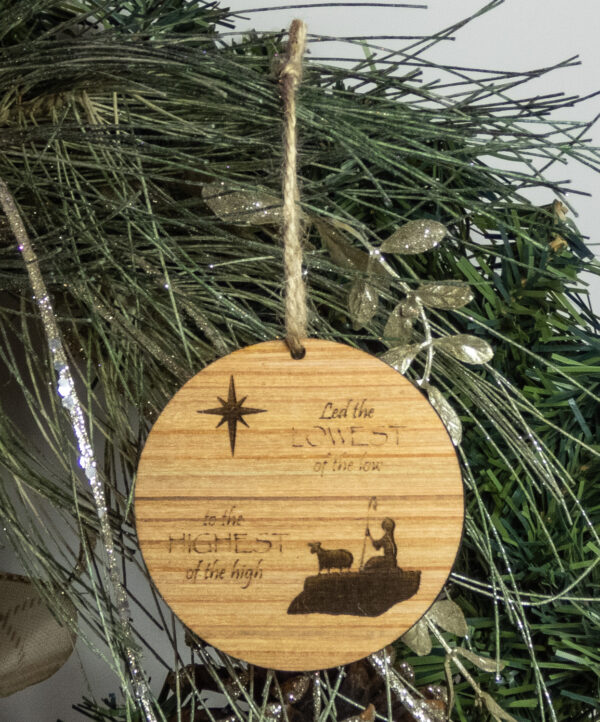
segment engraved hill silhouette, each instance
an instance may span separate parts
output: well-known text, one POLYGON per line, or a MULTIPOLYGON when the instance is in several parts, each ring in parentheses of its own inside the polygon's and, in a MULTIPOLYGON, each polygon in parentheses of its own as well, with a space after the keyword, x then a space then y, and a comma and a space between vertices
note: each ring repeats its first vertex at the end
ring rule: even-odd
POLYGON ((371 617, 379 616, 395 605, 412 597, 419 589, 421 572, 417 570, 404 570, 398 567, 396 561, 396 546, 393 538, 394 522, 390 519, 385 519, 382 526, 386 534, 379 540, 371 540, 376 549, 383 548, 384 556, 371 557, 359 571, 341 571, 351 566, 353 559, 351 553, 343 549, 333 550, 322 549, 319 542, 309 544, 311 551, 319 556, 319 573, 305 578, 303 591, 293 599, 288 609, 287 614, 307 614, 314 613, 371 617), (321 573, 323 569, 339 569, 340 571, 321 573))

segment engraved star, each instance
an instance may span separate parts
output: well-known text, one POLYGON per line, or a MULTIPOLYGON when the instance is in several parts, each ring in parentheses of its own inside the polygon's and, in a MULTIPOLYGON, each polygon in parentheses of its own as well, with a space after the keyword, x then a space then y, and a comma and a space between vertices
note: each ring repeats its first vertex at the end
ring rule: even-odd
POLYGON ((198 413, 217 415, 223 416, 216 428, 220 427, 223 423, 227 422, 228 428, 232 458, 234 456, 237 427, 238 421, 249 427, 243 416, 250 414, 264 413, 267 410, 244 407, 243 404, 247 397, 245 395, 241 400, 237 401, 233 374, 231 374, 227 402, 218 396, 221 406, 217 408, 202 410, 198 410, 198 413))

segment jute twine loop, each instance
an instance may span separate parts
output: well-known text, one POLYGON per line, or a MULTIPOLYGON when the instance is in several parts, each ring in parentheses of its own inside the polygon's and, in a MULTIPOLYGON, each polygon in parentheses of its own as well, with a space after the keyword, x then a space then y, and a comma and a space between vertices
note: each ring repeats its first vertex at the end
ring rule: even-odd
POLYGON ((294 358, 303 358, 305 351, 301 340, 307 336, 307 320, 306 289, 302 274, 302 259, 300 210, 297 171, 296 91, 302 79, 302 61, 306 40, 306 26, 303 21, 295 19, 290 26, 286 59, 280 71, 279 76, 284 115, 284 128, 283 139, 284 149, 282 189, 283 195, 283 218, 282 233, 284 248, 284 262, 286 287, 285 310, 286 341, 294 358))

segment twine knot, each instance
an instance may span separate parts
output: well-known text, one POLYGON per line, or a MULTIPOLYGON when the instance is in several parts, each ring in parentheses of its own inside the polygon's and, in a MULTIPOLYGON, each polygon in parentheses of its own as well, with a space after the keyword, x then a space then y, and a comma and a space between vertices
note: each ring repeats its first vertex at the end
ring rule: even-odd
POLYGON ((296 87, 301 82, 303 65, 302 61, 305 49, 306 41, 306 24, 302 21, 297 19, 292 22, 290 27, 286 58, 279 72, 280 80, 283 81, 287 76, 293 80, 296 87))

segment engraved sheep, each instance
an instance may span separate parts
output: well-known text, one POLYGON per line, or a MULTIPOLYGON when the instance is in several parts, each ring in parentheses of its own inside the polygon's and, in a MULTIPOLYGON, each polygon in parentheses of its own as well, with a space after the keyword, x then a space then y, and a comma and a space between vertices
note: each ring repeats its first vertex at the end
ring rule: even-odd
POLYGON ((317 554, 319 565, 319 574, 324 569, 328 570, 335 569, 348 569, 352 566, 353 560, 353 556, 349 551, 342 549, 328 550, 321 548, 321 542, 308 543, 312 554, 317 554))

